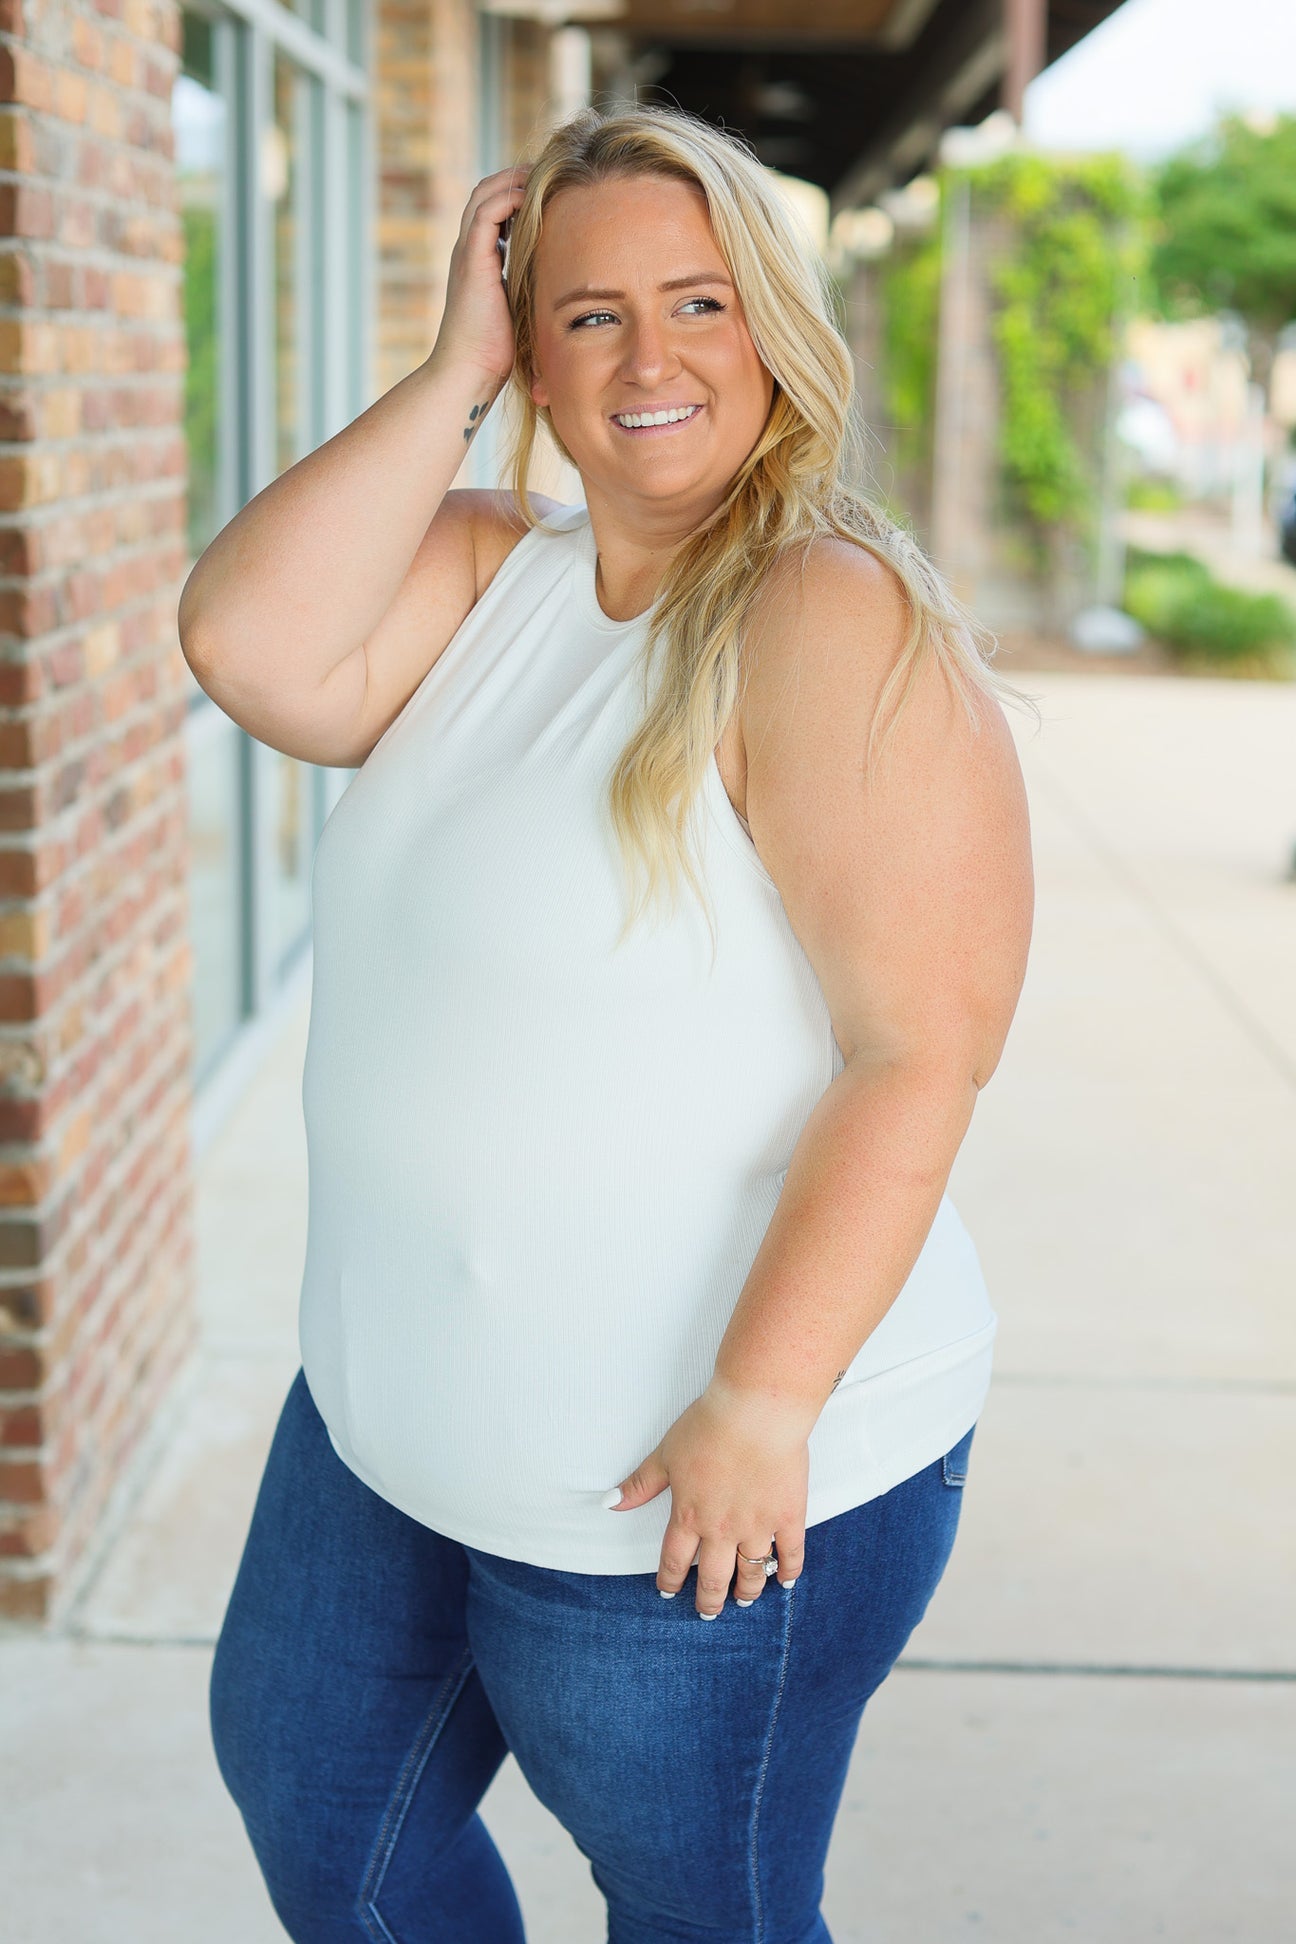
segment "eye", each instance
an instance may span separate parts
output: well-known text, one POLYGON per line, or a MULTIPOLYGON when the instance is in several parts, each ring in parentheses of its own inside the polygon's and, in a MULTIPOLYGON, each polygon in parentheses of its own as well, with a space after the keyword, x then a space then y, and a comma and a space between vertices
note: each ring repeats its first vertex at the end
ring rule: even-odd
MULTIPOLYGON (((722 312, 725 308, 724 304, 708 296, 700 296, 685 301, 681 308, 686 309, 696 304, 708 305, 713 312, 722 312)), ((568 330, 576 330, 594 319, 615 315, 608 311, 596 311, 576 317, 568 326, 568 330)))

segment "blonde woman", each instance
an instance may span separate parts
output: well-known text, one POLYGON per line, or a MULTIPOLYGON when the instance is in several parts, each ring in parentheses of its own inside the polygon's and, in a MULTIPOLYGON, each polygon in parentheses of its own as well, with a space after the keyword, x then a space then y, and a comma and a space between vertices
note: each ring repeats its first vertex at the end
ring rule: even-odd
POLYGON ((1033 904, 1024 788, 986 649, 923 556, 851 486, 852 373, 823 268, 745 145, 675 110, 638 107, 566 121, 530 164, 486 177, 464 210, 439 337, 427 362, 248 505, 198 561, 181 601, 182 642, 203 687, 256 737, 311 762, 359 767, 321 836, 312 880, 316 956, 303 1094, 311 1172, 298 1373, 280 1417, 211 1673, 213 1742, 277 1911, 297 1943, 515 1944, 525 1936, 514 1888, 477 1808, 507 1751, 589 1860, 614 1944, 821 1944, 824 1859, 862 1712, 922 1615, 950 1557, 997 1325, 974 1247, 945 1190, 977 1096, 997 1066, 1024 975, 1033 904), (504 385, 519 405, 510 492, 448 490, 464 452, 504 385), (538 422, 582 477, 583 504, 528 498, 524 482, 538 422))

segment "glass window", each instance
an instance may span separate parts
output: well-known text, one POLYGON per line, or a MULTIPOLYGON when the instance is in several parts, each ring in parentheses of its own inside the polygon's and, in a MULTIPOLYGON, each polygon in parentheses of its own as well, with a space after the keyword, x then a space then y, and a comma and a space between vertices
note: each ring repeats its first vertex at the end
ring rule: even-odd
POLYGON ((270 791, 267 919, 271 963, 276 973, 282 972, 302 945, 309 920, 310 871, 315 837, 315 798, 311 767, 278 751, 270 751, 265 771, 270 791))
POLYGON ((325 32, 326 0, 282 0, 286 5, 311 27, 316 31, 321 33, 325 32))
MULTIPOLYGON (((364 305, 366 301, 367 278, 359 268, 346 282, 347 300, 345 322, 347 334, 346 371, 348 382, 344 406, 348 422, 361 414, 372 403, 364 361, 364 305)), ((365 116, 357 104, 349 103, 346 112, 347 158, 345 190, 348 208, 348 232, 354 238, 364 237, 363 200, 365 185, 365 116)))
POLYGON ((191 556, 198 557, 222 526, 218 429, 222 404, 219 291, 227 241, 222 231, 226 196, 226 104, 217 91, 214 73, 212 22, 187 10, 183 15, 182 65, 173 87, 173 112, 179 197, 185 244, 183 300, 188 357, 184 399, 184 418, 189 460, 188 493, 188 540, 191 556))
POLYGON ((357 66, 363 65, 365 56, 364 40, 365 36, 365 0, 345 0, 346 12, 346 51, 350 60, 357 66))
MULTIPOLYGON (((290 0, 292 11, 317 40, 294 33, 291 57, 279 37, 286 20, 277 7, 227 11, 214 0, 194 0, 182 10, 182 59, 172 98, 184 242, 183 291, 188 360, 184 405, 189 458, 188 540, 191 558, 200 555, 243 502, 366 408, 368 384, 362 363, 366 341, 364 166, 368 107, 340 74, 325 37, 363 63, 365 0, 290 0)), ((187 725, 196 1086, 216 1067, 248 1018, 262 1009, 309 939, 311 867, 320 827, 350 773, 305 764, 253 739, 192 682, 187 725)))
POLYGON ((190 849, 190 931, 194 962, 193 1002, 196 1076, 205 1073, 243 1015, 242 939, 244 935, 240 841, 242 822, 241 755, 242 732, 223 712, 209 706, 190 713, 186 723, 190 849))
POLYGON ((279 50, 274 57, 273 120, 264 132, 262 156, 262 189, 273 204, 274 306, 275 475, 279 475, 305 452, 305 428, 302 421, 303 368, 308 348, 303 342, 304 298, 301 259, 305 240, 300 206, 301 160, 299 136, 301 79, 295 65, 279 50))

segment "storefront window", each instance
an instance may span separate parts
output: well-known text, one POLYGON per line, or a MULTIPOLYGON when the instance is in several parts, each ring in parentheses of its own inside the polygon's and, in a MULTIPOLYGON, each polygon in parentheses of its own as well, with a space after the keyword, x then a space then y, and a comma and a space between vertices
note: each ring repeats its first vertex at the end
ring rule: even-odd
POLYGON ((220 528, 220 465, 218 428, 222 404, 219 294, 222 262, 228 244, 222 229, 225 204, 226 104, 215 88, 212 23, 198 14, 183 13, 182 66, 173 86, 173 112, 180 205, 185 244, 183 300, 188 359, 184 401, 184 420, 189 458, 188 499, 188 539, 191 555, 197 558, 220 528))
POLYGON ((243 1010, 242 947, 242 913, 240 731, 230 718, 210 706, 190 713, 187 723, 187 760, 190 854, 190 930, 194 960, 193 1006, 195 1078, 201 1079, 241 1019, 243 1010))
MULTIPOLYGON (((339 50, 362 66, 365 0, 294 0, 295 27, 279 9, 196 1, 182 9, 182 59, 172 95, 184 251, 183 296, 188 359, 183 409, 189 454, 188 544, 195 560, 249 498, 364 409, 366 320, 364 161, 368 112, 362 76, 339 67, 339 50)), ((232 1037, 268 1003, 309 940, 311 866, 321 824, 346 781, 345 771, 319 769, 252 738, 193 681, 187 722, 196 1085, 220 1064, 232 1037)))
POLYGON ((273 202, 274 305, 275 474, 285 470, 303 455, 303 427, 301 423, 303 294, 301 268, 303 238, 300 206, 299 99, 302 84, 296 67, 279 51, 274 58, 274 120, 265 132, 262 157, 264 194, 273 202))

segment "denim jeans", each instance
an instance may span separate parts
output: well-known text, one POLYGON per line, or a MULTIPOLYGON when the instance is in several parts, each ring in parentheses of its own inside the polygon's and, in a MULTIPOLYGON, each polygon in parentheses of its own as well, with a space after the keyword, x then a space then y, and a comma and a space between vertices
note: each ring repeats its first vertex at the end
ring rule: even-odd
POLYGON ((704 1623, 696 1609, 696 1565, 674 1600, 660 1598, 653 1574, 601 1575, 544 1568, 492 1555, 442 1536, 389 1505, 338 1460, 300 1371, 281 1411, 211 1670, 211 1729, 220 1772, 240 1811, 275 1909, 295 1944, 523 1944, 525 1928, 511 1879, 477 1806, 510 1749, 532 1790, 573 1836, 608 1907, 608 1944, 830 1944, 820 1909, 825 1858, 862 1713, 925 1611, 952 1551, 975 1424, 946 1455, 879 1497, 808 1528, 802 1575, 786 1590, 772 1576, 751 1607, 737 1608, 731 1588, 718 1618, 704 1623))

